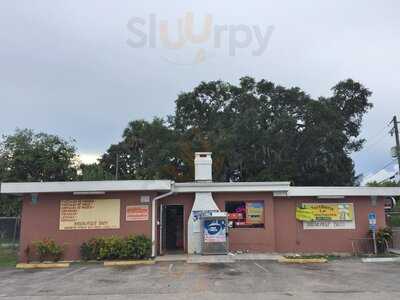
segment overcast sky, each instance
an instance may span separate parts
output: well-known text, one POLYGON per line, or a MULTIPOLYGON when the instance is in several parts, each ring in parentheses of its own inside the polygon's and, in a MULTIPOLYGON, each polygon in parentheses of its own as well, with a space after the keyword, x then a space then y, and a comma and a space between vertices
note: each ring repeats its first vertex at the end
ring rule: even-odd
MULTIPOLYGON (((394 1, 264 1, 234 1, 230 0, 174 1, 31 1, 2 0, 0 6, 0 133, 10 134, 17 128, 29 128, 76 139, 76 145, 85 160, 105 151, 110 144, 119 141, 122 131, 130 120, 142 118, 149 120, 156 116, 162 117, 173 113, 177 93, 190 90, 200 82, 219 79, 236 83, 240 77, 247 75, 260 79, 264 78, 285 86, 298 86, 315 97, 329 95, 331 87, 340 80, 352 78, 361 82, 374 92, 372 99, 375 106, 365 120, 362 135, 369 139, 365 150, 354 155, 357 172, 370 176, 391 162, 390 148, 394 143, 387 125, 395 113, 400 116, 400 1, 394 1), (167 49, 165 35, 156 28, 168 21, 169 42, 179 41, 178 21, 189 13, 194 16, 194 33, 199 37, 185 35, 184 43, 175 44, 175 49, 167 49), (207 29, 207 36, 200 38, 200 32, 207 29)), ((373 178, 383 179, 395 172, 393 164, 377 175, 373 178)))

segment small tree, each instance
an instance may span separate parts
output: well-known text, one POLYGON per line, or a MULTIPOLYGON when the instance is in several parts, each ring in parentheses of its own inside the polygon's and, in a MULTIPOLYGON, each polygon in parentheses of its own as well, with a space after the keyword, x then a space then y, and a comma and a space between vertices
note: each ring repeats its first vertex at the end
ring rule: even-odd
MULTIPOLYGON (((0 143, 0 181, 5 182, 18 182, 25 181, 29 182, 40 181, 62 181, 75 180, 77 177, 76 162, 76 150, 72 143, 75 141, 68 141, 58 136, 41 133, 36 134, 33 130, 27 129, 20 130, 18 128, 13 135, 5 135, 0 143)), ((13 197, 1 195, 0 203, 0 216, 18 216, 20 212, 20 203, 13 197)))

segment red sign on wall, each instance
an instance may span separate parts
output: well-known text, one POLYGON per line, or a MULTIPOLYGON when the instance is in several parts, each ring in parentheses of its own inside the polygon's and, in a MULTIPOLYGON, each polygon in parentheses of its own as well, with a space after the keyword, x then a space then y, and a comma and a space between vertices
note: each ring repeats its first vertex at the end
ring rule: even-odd
POLYGON ((126 221, 148 221, 149 219, 149 206, 147 205, 139 205, 135 206, 127 206, 126 209, 126 221))

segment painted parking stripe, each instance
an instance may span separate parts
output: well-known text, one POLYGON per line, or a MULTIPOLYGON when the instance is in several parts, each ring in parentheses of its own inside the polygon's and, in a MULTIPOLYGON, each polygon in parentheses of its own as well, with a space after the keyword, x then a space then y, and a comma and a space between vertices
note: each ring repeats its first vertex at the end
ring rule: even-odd
POLYGON ((270 271, 264 267, 259 264, 255 262, 254 264, 259 268, 265 272, 268 273, 270 273, 270 271))
POLYGON ((174 265, 175 264, 170 264, 169 267, 169 273, 172 273, 174 265))
POLYGON ((73 275, 77 273, 85 270, 89 268, 90 267, 79 267, 79 268, 71 270, 71 271, 64 274, 59 277, 56 276, 55 275, 53 280, 50 280, 38 288, 34 290, 30 293, 30 296, 37 296, 35 295, 41 292, 41 291, 50 285, 56 285, 56 283, 64 280, 68 277, 73 275))

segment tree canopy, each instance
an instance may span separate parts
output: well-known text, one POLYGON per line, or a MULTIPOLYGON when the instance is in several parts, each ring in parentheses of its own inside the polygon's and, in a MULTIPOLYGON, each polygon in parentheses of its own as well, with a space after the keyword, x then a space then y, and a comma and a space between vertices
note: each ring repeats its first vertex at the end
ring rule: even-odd
POLYGON ((150 179, 167 178, 179 181, 193 180, 193 154, 197 151, 213 151, 213 172, 215 181, 261 181, 284 180, 290 181, 297 185, 354 185, 357 179, 350 154, 362 148, 364 140, 359 138, 363 117, 373 105, 368 101, 372 93, 361 84, 350 79, 339 83, 333 87, 331 96, 314 99, 299 88, 286 88, 265 80, 258 81, 249 77, 240 78, 239 86, 221 81, 203 82, 191 91, 180 94, 177 99, 175 114, 164 121, 158 117, 151 122, 140 120, 131 122, 124 132, 121 142, 111 146, 102 158, 100 164, 112 174, 115 170, 118 156, 119 178, 128 179, 150 179))
POLYGON ((17 130, 14 135, 5 136, 0 144, 0 181, 61 181, 72 180, 76 178, 76 169, 74 165, 74 160, 76 156, 76 149, 71 143, 55 135, 51 135, 43 133, 36 134, 31 130, 25 129, 23 130, 17 130))
MULTIPOLYGON (((77 170, 75 164, 76 150, 71 141, 67 141, 57 136, 43 133, 36 134, 33 130, 26 129, 22 130, 18 130, 12 135, 4 136, 0 146, 0 182, 7 182, 36 181, 65 181, 77 179, 77 170)), ((8 196, 2 195, 0 202, 0 216, 14 216, 19 215, 20 209, 20 203, 15 196, 8 196)))

